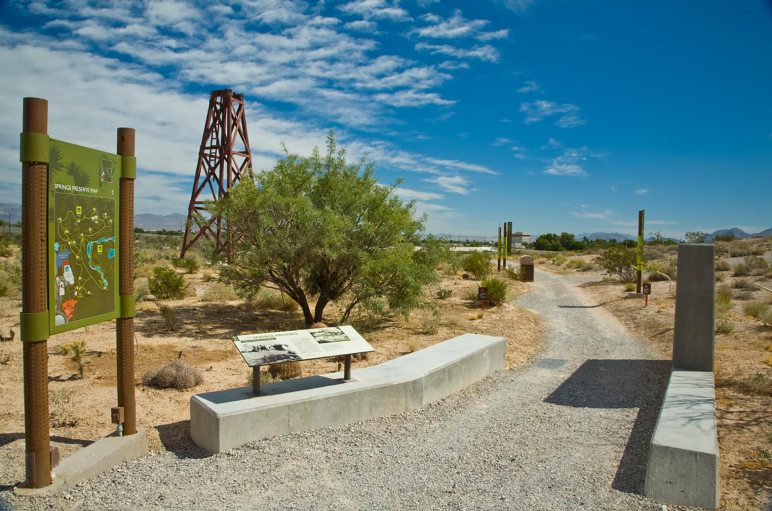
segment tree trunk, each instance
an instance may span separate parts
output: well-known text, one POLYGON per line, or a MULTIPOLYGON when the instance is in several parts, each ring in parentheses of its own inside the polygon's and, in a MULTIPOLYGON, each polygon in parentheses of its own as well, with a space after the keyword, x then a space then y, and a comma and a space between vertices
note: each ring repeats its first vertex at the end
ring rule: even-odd
POLYGON ((323 313, 324 309, 329 302, 329 298, 322 294, 320 294, 315 307, 314 322, 323 322, 323 313))

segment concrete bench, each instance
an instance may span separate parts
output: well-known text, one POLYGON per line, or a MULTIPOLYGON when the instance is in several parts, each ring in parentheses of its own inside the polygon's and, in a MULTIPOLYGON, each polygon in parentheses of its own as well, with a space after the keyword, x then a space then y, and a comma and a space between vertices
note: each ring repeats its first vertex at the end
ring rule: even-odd
POLYGON ((261 395, 255 396, 249 387, 193 395, 190 402, 191 436, 195 443, 210 452, 217 453, 253 441, 282 434, 346 424, 415 410, 455 392, 503 368, 507 339, 473 334, 466 334, 382 364, 353 371, 352 381, 342 382, 338 373, 261 385, 261 395))
POLYGON ((674 369, 672 373, 650 446, 644 493, 649 497, 668 504, 696 506, 714 509, 718 508, 719 490, 719 454, 716 427, 714 377, 712 372, 674 369))

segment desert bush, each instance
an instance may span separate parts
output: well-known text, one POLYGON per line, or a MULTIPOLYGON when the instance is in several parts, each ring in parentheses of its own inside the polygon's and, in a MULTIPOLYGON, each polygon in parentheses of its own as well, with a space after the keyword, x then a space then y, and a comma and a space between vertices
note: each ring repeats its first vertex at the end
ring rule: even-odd
POLYGON ((566 264, 565 263, 566 268, 575 269, 579 271, 588 271, 592 269, 592 265, 586 262, 582 259, 572 259, 568 260, 566 264))
POLYGON ((744 241, 738 241, 730 244, 729 251, 730 257, 740 257, 750 255, 752 254, 752 247, 748 242, 744 241))
POLYGON ((476 278, 476 279, 481 280, 488 276, 491 272, 490 259, 485 253, 475 251, 465 256, 462 262, 462 268, 476 278))
POLYGON ((439 289, 436 293, 436 298, 442 300, 449 298, 452 294, 452 290, 448 289, 439 289))
POLYGON ((763 275, 769 267, 769 265, 766 260, 762 257, 754 255, 744 257, 744 263, 748 268, 751 274, 758 275, 763 275))
POLYGON ((134 280, 134 292, 137 302, 143 300, 146 296, 150 294, 148 279, 144 277, 139 277, 134 280))
POLYGON ((88 348, 86 342, 82 340, 76 340, 69 343, 59 346, 59 354, 69 356, 69 360, 74 363, 78 371, 80 378, 83 378, 85 368, 89 366, 91 362, 86 356, 88 348))
POLYGON ((189 274, 194 273, 198 270, 200 266, 198 261, 191 257, 186 257, 182 258, 175 258, 173 261, 173 265, 178 268, 185 270, 189 274))
POLYGON ((491 277, 482 281, 480 286, 487 288, 488 298, 488 303, 494 306, 500 305, 506 301, 507 295, 507 289, 508 285, 506 281, 495 277, 491 277))
POLYGON ((158 306, 158 309, 163 321, 165 327, 168 332, 176 331, 179 326, 179 320, 174 310, 167 305, 163 304, 158 306))
POLYGON ((13 251, 10 244, 7 240, 0 240, 0 257, 10 257, 13 255, 13 251))
POLYGON ((557 265, 558 266, 562 266, 567 260, 565 256, 561 255, 556 255, 552 260, 553 264, 557 265))
POLYGON ((624 290, 627 292, 634 292, 636 289, 636 285, 637 284, 628 282, 624 284, 624 290))
POLYGON ((731 303, 731 301, 734 296, 734 291, 730 286, 726 285, 720 285, 716 290, 716 303, 727 303, 725 304, 731 303))
POLYGON ((751 274, 751 270, 748 265, 743 262, 736 264, 733 268, 733 276, 747 276, 751 274))
POLYGON ((438 333, 439 329, 439 323, 438 318, 436 314, 429 315, 425 315, 419 318, 418 323, 418 332, 423 335, 433 335, 438 333))
POLYGON ((20 261, 12 260, 8 261, 0 261, 0 297, 7 297, 16 299, 21 297, 22 278, 21 275, 21 266, 20 261))
POLYGON ((153 269, 153 274, 149 279, 148 283, 151 294, 160 299, 181 299, 186 295, 187 286, 182 275, 178 275, 174 270, 163 266, 158 266, 153 269))
POLYGON ((464 290, 463 299, 468 301, 477 302, 478 300, 478 292, 477 288, 468 288, 464 290))
POLYGON ((202 277, 202 281, 205 282, 211 282, 216 280, 216 277, 214 273, 209 271, 204 271, 202 277))
POLYGON ((755 289, 754 285, 749 279, 745 278, 735 278, 732 282, 731 287, 735 289, 755 289))
POLYGON ((715 263, 715 270, 718 271, 730 271, 732 268, 728 261, 722 258, 719 258, 715 263))
POLYGON ((677 274, 677 265, 675 260, 669 259, 671 260, 664 260, 652 261, 646 264, 646 270, 650 272, 649 279, 652 281, 676 280, 677 274))
POLYGON ((267 371, 273 378, 283 380, 301 377, 302 375, 302 367, 300 362, 285 362, 274 364, 268 366, 267 371))
POLYGON ((764 302, 756 301, 750 301, 743 304, 743 311, 745 315, 752 317, 756 319, 761 319, 765 313, 766 313, 770 310, 770 306, 764 302))
POLYGON ((772 327, 772 308, 768 308, 765 312, 761 314, 760 319, 764 325, 768 327, 772 327))
POLYGON ((208 302, 226 302, 240 299, 237 293, 231 286, 224 283, 218 282, 212 282, 202 294, 201 301, 208 302))
POLYGON ((636 271, 635 267, 636 257, 634 251, 621 246, 616 246, 608 249, 598 258, 601 265, 609 274, 617 276, 621 282, 630 282, 634 280, 636 276, 636 271))
POLYGON ((203 382, 203 377, 201 372, 183 360, 178 359, 162 367, 150 370, 145 373, 142 381, 145 386, 153 387, 162 389, 173 388, 180 390, 188 389, 197 386, 203 382))
POLYGON ((754 300, 755 294, 751 291, 744 290, 736 294, 735 298, 738 300, 746 301, 750 300, 754 300))
POLYGON ((252 300, 253 305, 258 309, 279 310, 289 312, 299 309, 299 305, 292 300, 284 296, 281 292, 271 289, 262 288, 252 300))
POLYGON ((720 319, 716 322, 715 329, 715 333, 724 334, 729 334, 733 332, 735 327, 731 321, 727 319, 720 319))

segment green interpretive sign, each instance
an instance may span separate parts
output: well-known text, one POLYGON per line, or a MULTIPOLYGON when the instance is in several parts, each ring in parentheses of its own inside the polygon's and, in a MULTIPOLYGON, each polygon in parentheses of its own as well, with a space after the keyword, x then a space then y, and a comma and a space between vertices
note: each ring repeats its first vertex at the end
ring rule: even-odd
POLYGON ((117 318, 119 314, 118 282, 119 268, 118 253, 119 201, 119 182, 121 174, 121 156, 56 140, 50 138, 48 221, 49 265, 49 312, 50 330, 52 334, 70 330, 117 318))

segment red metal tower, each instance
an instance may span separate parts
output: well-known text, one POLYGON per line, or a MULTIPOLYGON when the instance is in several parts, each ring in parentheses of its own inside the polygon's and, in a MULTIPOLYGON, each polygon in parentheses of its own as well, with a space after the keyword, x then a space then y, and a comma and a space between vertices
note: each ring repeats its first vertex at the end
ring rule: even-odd
POLYGON ((212 213, 208 208, 212 203, 223 198, 243 175, 251 172, 251 156, 247 128, 243 95, 233 93, 230 89, 211 91, 207 118, 205 123, 194 182, 180 257, 184 257, 188 249, 202 237, 214 242, 216 254, 228 253, 230 237, 225 221, 220 215, 212 213))

